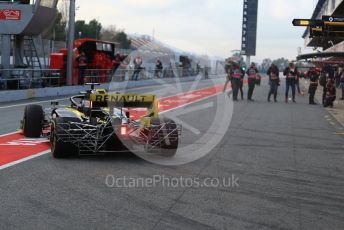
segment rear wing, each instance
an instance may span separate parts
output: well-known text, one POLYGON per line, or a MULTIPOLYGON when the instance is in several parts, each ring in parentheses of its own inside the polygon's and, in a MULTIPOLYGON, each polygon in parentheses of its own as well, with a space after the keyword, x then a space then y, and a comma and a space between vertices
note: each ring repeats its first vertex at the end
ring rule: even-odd
POLYGON ((93 106, 100 107, 122 107, 127 108, 131 107, 140 108, 150 108, 153 106, 155 99, 155 95, 149 95, 129 94, 90 94, 90 101, 93 102, 93 106))
POLYGON ((154 117, 156 117, 158 113, 158 101, 155 95, 133 94, 122 94, 118 93, 108 94, 97 94, 91 93, 89 97, 90 97, 90 102, 92 102, 92 107, 107 107, 111 108, 115 107, 122 108, 146 108, 152 113, 154 117))

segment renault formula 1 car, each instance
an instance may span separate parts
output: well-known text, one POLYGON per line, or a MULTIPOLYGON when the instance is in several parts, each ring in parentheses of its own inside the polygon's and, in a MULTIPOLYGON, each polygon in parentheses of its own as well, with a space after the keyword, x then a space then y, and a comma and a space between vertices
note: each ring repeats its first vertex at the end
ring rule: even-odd
POLYGON ((137 150, 140 146, 144 152, 161 154, 167 156, 173 156, 177 151, 181 129, 181 126, 176 124, 173 120, 169 119, 159 118, 158 113, 158 101, 155 95, 109 93, 103 89, 95 89, 94 86, 99 84, 90 84, 92 89, 70 98, 71 103, 70 106, 59 106, 57 102, 51 101, 52 108, 44 109, 39 105, 29 105, 25 107, 24 116, 21 122, 21 130, 26 137, 35 138, 45 136, 50 139, 52 155, 56 158, 60 158, 67 157, 74 154, 82 155, 103 154, 110 152, 119 152, 137 150), (139 118, 130 116, 131 111, 139 108, 147 110, 145 115, 139 118))

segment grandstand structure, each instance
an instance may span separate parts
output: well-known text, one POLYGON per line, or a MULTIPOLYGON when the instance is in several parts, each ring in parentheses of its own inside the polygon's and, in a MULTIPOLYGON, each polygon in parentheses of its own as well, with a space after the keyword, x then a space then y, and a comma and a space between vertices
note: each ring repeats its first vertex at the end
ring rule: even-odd
POLYGON ((131 49, 134 51, 129 55, 132 57, 136 56, 140 56, 143 58, 144 64, 149 69, 154 69, 156 59, 159 58, 163 63, 165 68, 175 69, 179 68, 185 70, 186 70, 185 75, 191 74, 195 74, 197 72, 197 68, 200 64, 203 67, 207 65, 210 67, 210 61, 203 55, 199 55, 182 51, 180 49, 174 48, 159 41, 147 35, 129 35, 129 39, 131 40, 131 49))
POLYGON ((147 35, 129 35, 129 39, 131 40, 131 51, 130 55, 133 59, 137 56, 142 57, 145 67, 149 70, 155 69, 155 63, 158 58, 163 62, 164 66, 168 68, 173 68, 176 64, 178 67, 177 58, 178 54, 174 50, 170 48, 166 45, 159 41, 147 35))
POLYGON ((170 55, 175 53, 173 49, 170 48, 166 45, 161 42, 156 40, 153 38, 149 36, 145 35, 140 36, 130 35, 129 37, 131 40, 131 48, 134 50, 138 50, 151 52, 158 53, 161 55, 170 55))

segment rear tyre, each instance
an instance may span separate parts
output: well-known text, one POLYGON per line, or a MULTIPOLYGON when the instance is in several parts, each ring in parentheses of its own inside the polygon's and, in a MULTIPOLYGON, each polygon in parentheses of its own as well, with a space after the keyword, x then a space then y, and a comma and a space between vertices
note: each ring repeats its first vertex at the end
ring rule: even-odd
POLYGON ((178 132, 176 123, 171 119, 166 119, 153 118, 151 121, 152 130, 151 131, 154 136, 156 132, 159 139, 162 140, 160 144, 159 154, 165 156, 171 157, 175 155, 177 151, 179 143, 179 134, 178 132), (164 125, 165 123, 165 128, 160 128, 164 125))
POLYGON ((76 156, 78 152, 78 148, 74 145, 71 143, 63 141, 59 138, 68 133, 64 130, 69 128, 70 124, 67 123, 72 122, 79 122, 81 121, 77 118, 64 118, 58 117, 52 121, 52 128, 50 140, 51 147, 51 151, 54 158, 65 158, 73 156, 76 156))
POLYGON ((27 105, 25 108, 23 122, 22 126, 23 132, 25 137, 33 138, 37 138, 41 136, 43 127, 44 115, 43 109, 42 106, 38 105, 27 105))

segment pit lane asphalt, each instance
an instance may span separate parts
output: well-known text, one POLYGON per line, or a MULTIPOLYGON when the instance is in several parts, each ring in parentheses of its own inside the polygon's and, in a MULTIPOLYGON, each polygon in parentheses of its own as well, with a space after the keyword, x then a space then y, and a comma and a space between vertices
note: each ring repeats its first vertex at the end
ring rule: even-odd
MULTIPOLYGON (((342 127, 332 119, 321 106, 308 106, 306 97, 297 97, 297 104, 282 102, 284 86, 280 90, 279 103, 270 103, 266 102, 267 81, 255 90, 255 102, 240 101, 235 104, 232 122, 226 134, 219 145, 205 157, 195 162, 182 166, 166 167, 148 163, 132 155, 127 154, 103 157, 86 157, 73 159, 55 160, 49 154, 0 171, 0 229, 344 229, 344 137, 338 134, 342 132, 342 127), (160 184, 152 187, 140 188, 111 188, 105 185, 106 175, 149 178, 155 175, 164 175, 169 178, 231 178, 233 174, 238 178, 239 187, 226 188, 164 187, 160 184)), ((183 115, 183 119, 205 130, 204 124, 211 121, 213 114, 209 112, 195 112, 183 115)), ((187 144, 190 133, 184 133, 182 142, 187 144)), ((209 102, 217 100, 212 97, 209 102)), ((19 109, 11 114, 19 113, 19 109)))

